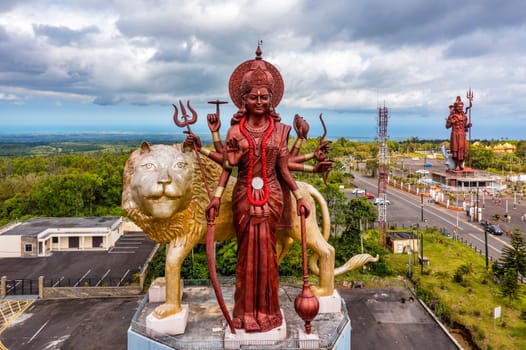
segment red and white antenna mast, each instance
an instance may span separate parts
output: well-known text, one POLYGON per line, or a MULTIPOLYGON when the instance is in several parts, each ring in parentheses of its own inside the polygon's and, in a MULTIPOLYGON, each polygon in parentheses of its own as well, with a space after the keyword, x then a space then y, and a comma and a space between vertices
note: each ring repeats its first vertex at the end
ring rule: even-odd
POLYGON ((379 199, 378 208, 378 227, 380 235, 380 242, 385 248, 386 244, 387 213, 387 192, 388 170, 389 157, 388 152, 387 143, 388 133, 387 135, 388 115, 388 109, 385 105, 378 108, 378 140, 380 144, 378 158, 379 162, 378 171, 378 195, 379 199))

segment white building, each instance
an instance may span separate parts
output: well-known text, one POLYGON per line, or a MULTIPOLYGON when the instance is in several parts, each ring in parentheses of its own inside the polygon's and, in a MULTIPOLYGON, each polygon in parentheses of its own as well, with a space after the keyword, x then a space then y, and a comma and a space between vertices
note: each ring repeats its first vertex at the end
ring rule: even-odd
POLYGON ((23 222, 13 223, 0 228, 0 257, 24 257, 47 256, 56 251, 89 250, 107 250, 114 246, 115 241, 123 234, 123 224, 122 217, 108 217, 68 218, 64 217, 58 218, 50 217, 46 218, 33 218, 23 222))

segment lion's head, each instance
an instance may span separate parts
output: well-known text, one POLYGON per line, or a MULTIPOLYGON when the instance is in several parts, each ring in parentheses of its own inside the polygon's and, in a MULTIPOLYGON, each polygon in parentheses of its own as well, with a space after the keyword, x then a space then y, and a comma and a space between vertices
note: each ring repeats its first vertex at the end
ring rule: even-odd
MULTIPOLYGON (((152 232, 161 230, 158 225, 165 221, 165 226, 171 226, 172 222, 181 220, 181 214, 193 207, 200 206, 203 212, 208 200, 201 176, 201 172, 194 153, 183 149, 182 145, 153 145, 143 142, 140 147, 131 154, 126 164, 123 179, 123 185, 122 206, 127 215, 153 239, 160 242, 172 241, 172 237, 164 237, 175 232, 152 232), (156 227, 152 227, 152 222, 156 222, 156 227)), ((209 185, 214 187, 217 183, 218 170, 214 163, 207 159, 202 159, 205 167, 204 171, 209 185)))

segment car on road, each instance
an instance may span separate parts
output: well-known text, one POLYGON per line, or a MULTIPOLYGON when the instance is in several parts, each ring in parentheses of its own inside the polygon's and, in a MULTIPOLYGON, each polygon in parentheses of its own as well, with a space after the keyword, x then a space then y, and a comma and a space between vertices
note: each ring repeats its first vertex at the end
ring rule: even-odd
POLYGON ((486 228, 490 225, 488 221, 486 220, 482 220, 481 222, 480 220, 480 224, 484 229, 488 229, 486 228))
POLYGON ((486 226, 486 231, 491 234, 496 235, 503 235, 504 232, 503 231, 499 226, 495 225, 490 225, 486 226))
POLYGON ((360 195, 365 194, 365 190, 360 188, 355 188, 351 190, 351 193, 356 195, 360 195))
POLYGON ((390 201, 387 199, 384 200, 383 198, 375 198, 374 202, 372 203, 375 205, 386 205, 384 204, 390 205, 390 201))
POLYGON ((376 197, 372 194, 367 192, 363 194, 365 195, 364 196, 368 199, 373 199, 376 197))

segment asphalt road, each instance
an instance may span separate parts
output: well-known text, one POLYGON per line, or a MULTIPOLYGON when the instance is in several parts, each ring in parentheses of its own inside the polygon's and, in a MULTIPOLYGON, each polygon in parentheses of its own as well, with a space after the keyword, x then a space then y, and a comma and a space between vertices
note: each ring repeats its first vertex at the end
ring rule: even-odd
POLYGON ((351 342, 351 349, 426 349, 441 350, 458 349, 458 347, 450 337, 446 336, 444 332, 425 309, 420 304, 407 290, 394 288, 382 289, 369 289, 340 289, 338 293, 345 299, 351 320, 352 329, 351 342))
MULTIPOLYGON (((459 239, 461 239, 481 252, 485 252, 485 232, 479 223, 471 221, 464 211, 457 211, 445 208, 434 203, 427 202, 426 197, 422 198, 404 191, 388 186, 387 191, 387 197, 391 203, 387 208, 387 227, 394 225, 398 227, 435 227, 446 230, 453 234, 455 226, 458 226, 459 239)), ((479 194, 479 204, 482 209, 482 220, 492 220, 493 215, 498 214, 503 217, 506 212, 512 216, 511 223, 498 222, 499 225, 510 232, 517 228, 524 234, 526 230, 526 221, 521 220, 522 213, 526 213, 526 205, 524 201, 513 206, 513 199, 504 199, 492 201, 490 197, 483 197, 479 194)), ((509 243, 509 235, 495 236, 488 234, 488 257, 498 259, 505 244, 509 243)), ((354 184, 377 196, 377 179, 355 173, 354 184)), ((347 197, 351 198, 355 196, 346 190, 347 197)))

